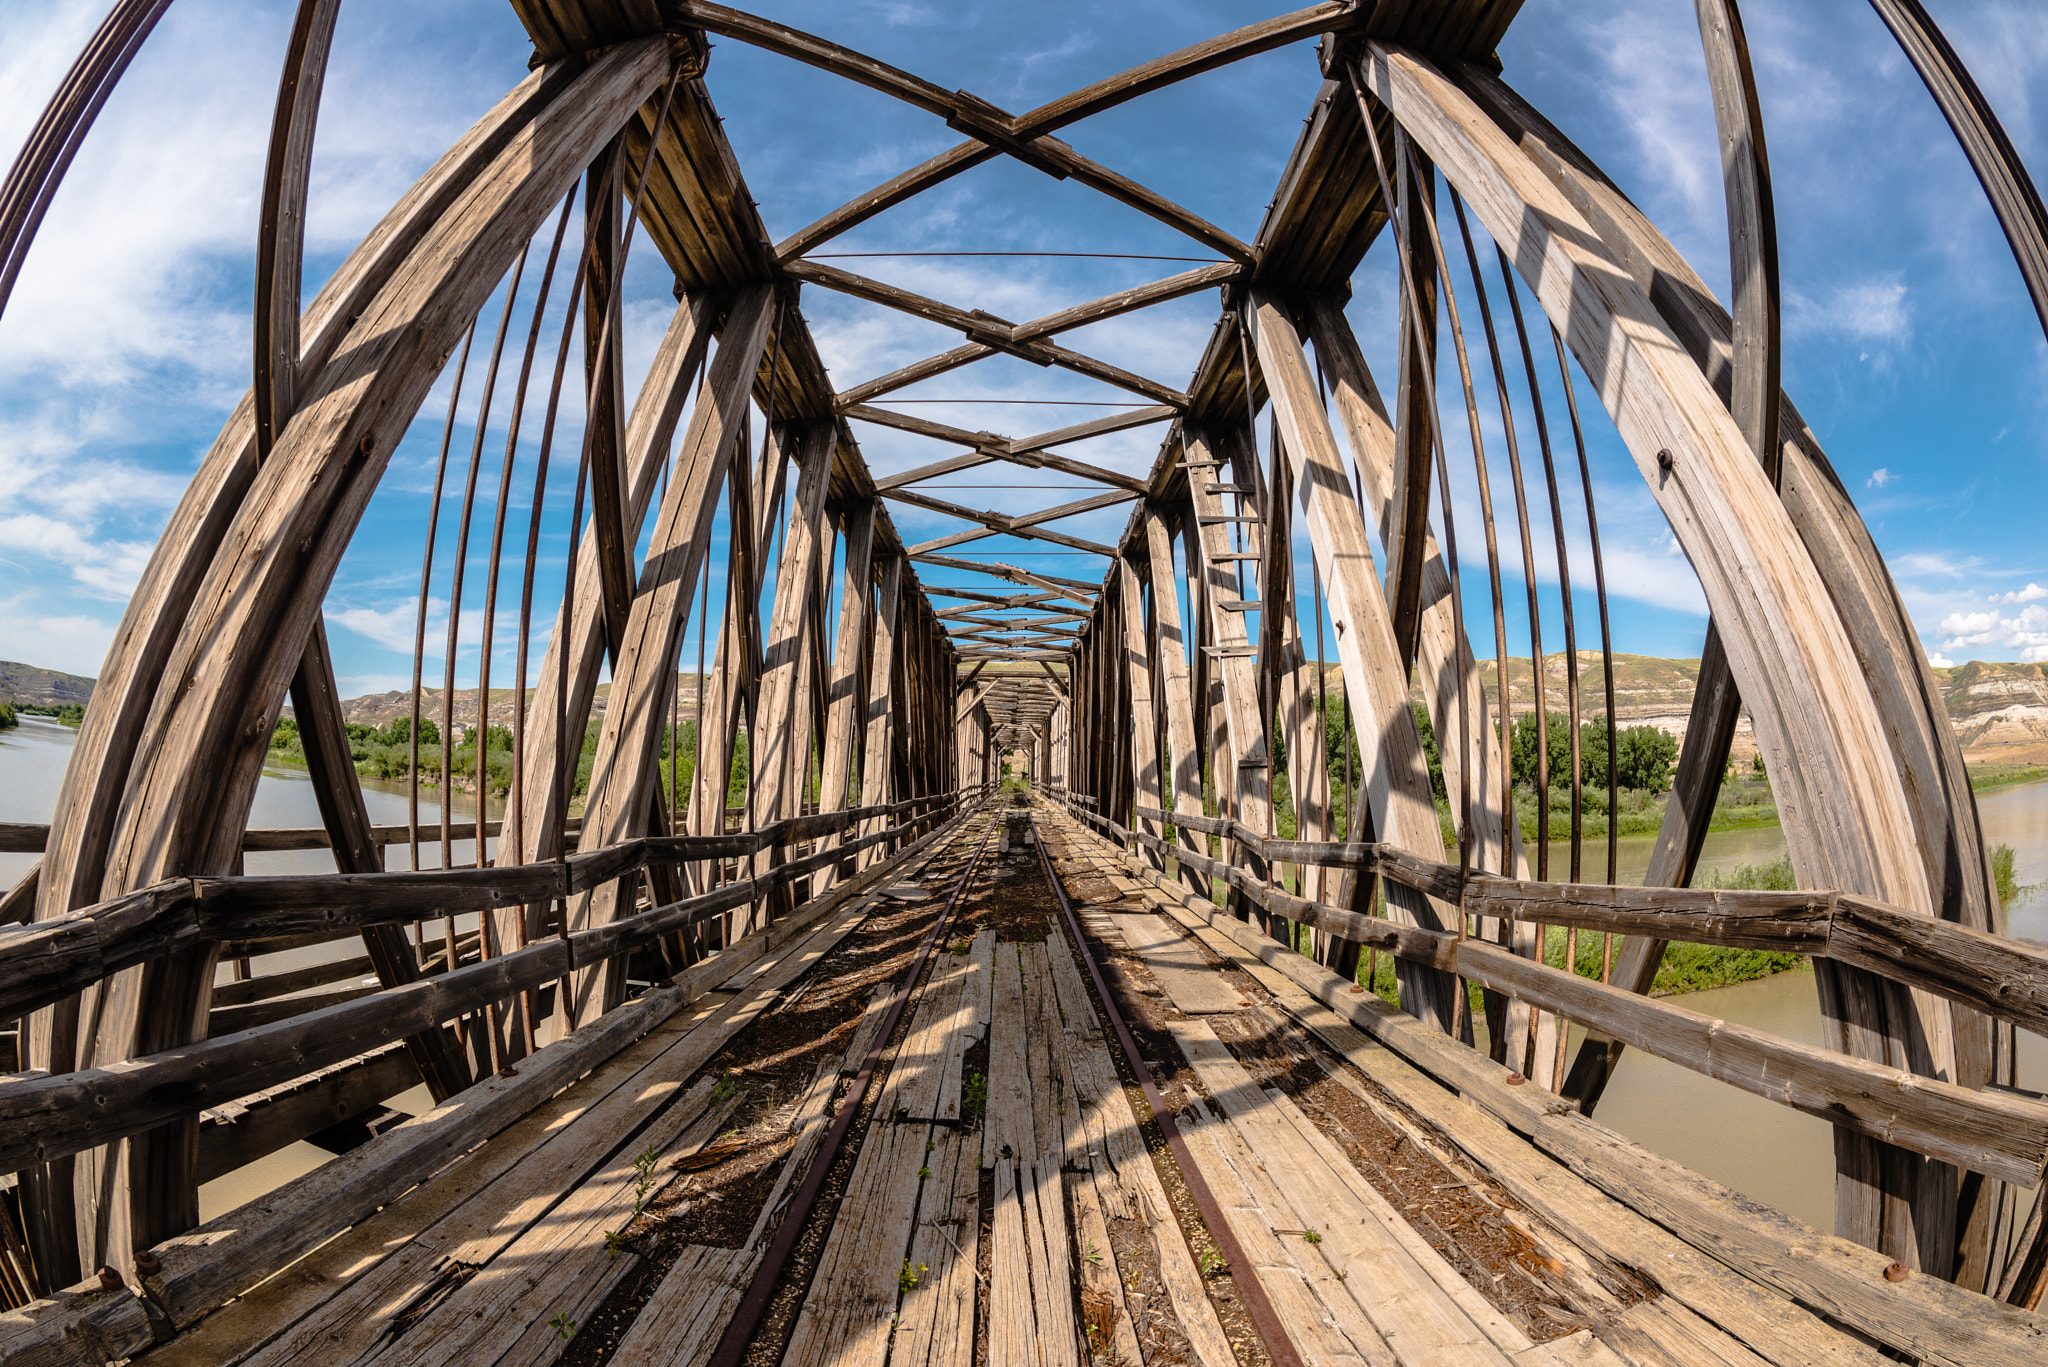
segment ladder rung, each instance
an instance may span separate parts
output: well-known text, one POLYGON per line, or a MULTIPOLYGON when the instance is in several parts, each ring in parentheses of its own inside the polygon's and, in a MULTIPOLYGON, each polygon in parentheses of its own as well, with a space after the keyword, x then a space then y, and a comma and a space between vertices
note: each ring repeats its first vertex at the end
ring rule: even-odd
POLYGON ((1260 609, 1262 605, 1260 600, 1240 599, 1236 600, 1219 600, 1217 606, 1223 611, 1243 612, 1260 609))
POLYGON ((1262 522, 1261 518, 1251 515, 1222 515, 1198 518, 1199 525, 1206 526, 1238 523, 1245 524, 1256 524, 1262 522))
POLYGON ((1206 557, 1210 560, 1215 561, 1258 561, 1264 559, 1260 553, 1220 553, 1206 557))

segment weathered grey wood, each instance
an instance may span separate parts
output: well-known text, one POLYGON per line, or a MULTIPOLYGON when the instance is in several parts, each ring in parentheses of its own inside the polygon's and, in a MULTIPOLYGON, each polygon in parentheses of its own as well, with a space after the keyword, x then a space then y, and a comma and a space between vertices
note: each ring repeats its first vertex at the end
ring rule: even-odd
MULTIPOLYGON (((777 304, 773 292, 764 287, 748 290, 732 308, 705 385, 705 401, 695 405, 660 512, 632 606, 593 763, 590 792, 578 847, 584 851, 645 834, 662 728, 666 725, 676 678, 677 643, 690 608, 752 383, 766 345, 777 304)), ((557 1010, 571 1025, 612 1004, 616 976, 601 974, 580 975, 557 1010)), ((600 908, 584 903, 571 909, 591 925, 614 919, 616 902, 600 908)))
MULTIPOLYGON (((1360 740, 1377 735, 1377 744, 1365 744, 1365 791, 1376 829, 1392 844, 1429 857, 1440 857, 1443 847, 1418 729, 1409 706, 1407 678, 1358 504, 1355 500, 1286 302, 1268 291, 1254 290, 1251 297, 1254 319, 1253 338, 1296 483, 1296 493, 1320 567, 1352 707, 1361 714, 1360 740)), ((1448 1032, 1454 1029, 1454 984, 1426 970, 1411 968, 1403 971, 1403 1005, 1448 1032)), ((1389 887, 1388 913, 1429 930, 1445 930, 1453 924, 1443 909, 1404 887, 1389 887)))
POLYGON ((1129 949, 1153 976, 1163 990, 1184 1013, 1195 1014, 1237 1011, 1243 999, 1240 990, 1224 981, 1219 970, 1207 962, 1195 947, 1150 914, 1121 914, 1110 918, 1129 949))
POLYGON ((420 1070, 403 1049, 387 1049, 279 1092, 275 1089, 255 1099, 245 1098, 201 1127, 199 1181, 208 1182, 340 1122, 356 1116, 420 1083, 420 1070))
MULTIPOLYGON (((861 802, 872 806, 886 799, 892 791, 891 755, 895 722, 894 682, 899 607, 903 594, 901 585, 909 572, 902 556, 889 556, 878 571, 877 602, 873 621, 863 722, 865 746, 861 770, 861 802)), ((863 857, 863 867, 883 857, 879 851, 863 857)), ((872 828, 863 824, 862 836, 872 834, 872 828)))
MULTIPOLYGON (((578 541, 573 621, 557 618, 527 706, 520 786, 509 805, 513 836, 500 842, 499 863, 527 863, 558 854, 556 830, 578 837, 581 817, 562 822, 561 737, 556 734, 558 714, 568 735, 580 736, 586 726, 604 652, 604 605, 595 532, 586 532, 578 541), (569 677, 566 694, 561 690, 565 650, 569 677)), ((658 347, 628 423, 625 440, 631 471, 624 525, 636 541, 657 490, 676 427, 711 340, 715 310, 708 296, 695 292, 681 301, 658 347)), ((497 926, 500 943, 517 943, 513 927, 501 919, 497 926)))
MULTIPOLYGON (((1498 241, 1514 244, 1516 264, 1593 379, 1698 572, 1772 773, 1795 865, 1805 881, 1832 883, 1930 915, 1934 892, 1920 857, 1913 819, 1875 697, 1824 582, 1742 434, 1648 297, 1599 245, 1598 235, 1577 210, 1471 101, 1420 58, 1375 47, 1359 73, 1460 190, 1498 241), (1844 824, 1832 814, 1854 809, 1860 820, 1844 824)), ((1955 1175, 1894 1164, 1874 1172, 1847 1149, 1837 1197, 1842 1224, 1908 1262, 1944 1270, 1952 1245, 1955 1175)), ((1942 1078, 1956 1076, 1949 1006, 1903 989, 1878 990, 1872 982, 1845 979, 1835 1018, 1877 1027, 1854 1030, 1856 1047, 1942 1078)))

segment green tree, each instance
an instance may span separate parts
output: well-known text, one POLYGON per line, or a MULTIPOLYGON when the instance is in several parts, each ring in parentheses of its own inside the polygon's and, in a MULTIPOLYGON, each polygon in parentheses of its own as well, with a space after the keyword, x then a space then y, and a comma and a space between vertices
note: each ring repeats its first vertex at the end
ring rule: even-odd
POLYGON ((1616 753, 1621 787, 1649 792, 1661 792, 1668 789, 1678 751, 1677 742, 1667 733, 1653 726, 1639 725, 1622 730, 1617 740, 1616 753))
MULTIPOLYGON (((1531 712, 1516 719, 1511 732, 1511 775, 1516 786, 1534 789, 1538 783, 1538 735, 1535 715, 1531 712)), ((1550 787, 1569 788, 1571 778, 1570 718, 1566 713, 1548 712, 1546 720, 1547 775, 1550 787)))
POLYGON ((1604 792, 1607 785, 1611 733, 1608 719, 1603 715, 1586 720, 1581 726, 1581 779, 1587 788, 1604 792))
POLYGON ((0 702, 0 729, 8 729, 18 726, 18 719, 14 707, 8 703, 0 702))

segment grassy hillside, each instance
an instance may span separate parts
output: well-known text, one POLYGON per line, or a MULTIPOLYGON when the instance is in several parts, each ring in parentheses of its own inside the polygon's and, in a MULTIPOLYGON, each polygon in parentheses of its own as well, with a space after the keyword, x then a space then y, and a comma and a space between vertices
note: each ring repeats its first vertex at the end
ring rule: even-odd
POLYGON ((0 702, 46 707, 82 706, 89 701, 95 684, 93 679, 9 661, 0 661, 0 702))

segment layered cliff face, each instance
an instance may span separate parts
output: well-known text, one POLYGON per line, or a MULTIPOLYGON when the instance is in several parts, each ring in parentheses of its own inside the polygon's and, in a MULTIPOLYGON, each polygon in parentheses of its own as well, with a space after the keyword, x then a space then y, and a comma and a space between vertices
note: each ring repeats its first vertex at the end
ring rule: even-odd
POLYGON ((1934 673, 1945 685, 1945 703, 1968 762, 1980 764, 2048 765, 2048 664, 2002 664, 1973 661, 1959 666, 1935 669, 1934 673))

